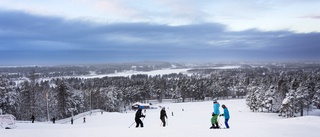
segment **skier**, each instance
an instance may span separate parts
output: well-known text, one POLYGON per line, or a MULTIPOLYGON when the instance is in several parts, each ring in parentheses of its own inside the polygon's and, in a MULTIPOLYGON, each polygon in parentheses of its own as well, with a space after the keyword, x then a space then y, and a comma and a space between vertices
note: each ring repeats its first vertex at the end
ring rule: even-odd
POLYGON ((55 117, 52 118, 53 124, 55 124, 55 119, 56 121, 55 117))
POLYGON ((31 118, 32 122, 33 124, 35 120, 35 119, 34 115, 33 114, 31 118))
POLYGON ((83 121, 83 123, 86 123, 86 118, 84 116, 83 121))
POLYGON ((220 128, 218 124, 217 118, 219 115, 214 113, 213 111, 211 121, 212 127, 211 125, 210 129, 215 129, 220 128))
POLYGON ((222 114, 220 114, 220 116, 224 116, 225 118, 225 124, 226 128, 229 128, 228 122, 230 118, 230 115, 227 107, 223 104, 222 107, 224 111, 224 113, 222 114))
POLYGON ((71 123, 73 126, 73 118, 71 118, 71 123))
POLYGON ((164 106, 160 112, 160 118, 163 124, 163 128, 164 126, 165 128, 166 122, 165 118, 168 118, 165 110, 165 108, 164 106))
POLYGON ((145 115, 142 114, 142 107, 140 106, 135 115, 136 128, 140 126, 139 125, 142 127, 143 127, 143 123, 140 118, 143 117, 145 118, 145 115))

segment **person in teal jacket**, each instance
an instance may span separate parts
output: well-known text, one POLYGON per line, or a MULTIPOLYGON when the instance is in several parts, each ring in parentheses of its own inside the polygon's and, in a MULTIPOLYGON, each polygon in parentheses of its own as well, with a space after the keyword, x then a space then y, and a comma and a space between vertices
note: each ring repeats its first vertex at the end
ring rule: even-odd
POLYGON ((217 119, 219 115, 214 113, 213 111, 211 121, 212 126, 209 128, 212 129, 220 128, 218 124, 218 120, 217 119))
POLYGON ((215 100, 213 103, 213 107, 214 113, 219 115, 220 114, 219 107, 220 109, 220 104, 215 100))
POLYGON ((222 114, 220 114, 220 116, 224 116, 225 118, 225 124, 226 128, 230 128, 228 124, 229 118, 230 120, 230 115, 227 107, 223 104, 222 107, 224 111, 224 113, 222 114))
POLYGON ((218 126, 218 117, 220 113, 219 108, 220 110, 220 105, 215 99, 213 102, 213 110, 214 114, 218 115, 216 118, 215 116, 215 120, 217 123, 218 126))

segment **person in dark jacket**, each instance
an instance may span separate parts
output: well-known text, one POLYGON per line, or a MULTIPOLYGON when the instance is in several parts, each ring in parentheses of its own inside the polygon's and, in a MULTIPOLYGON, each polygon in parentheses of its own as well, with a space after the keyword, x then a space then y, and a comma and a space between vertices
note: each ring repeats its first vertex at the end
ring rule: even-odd
POLYGON ((161 111, 160 112, 160 118, 163 124, 163 128, 164 127, 166 126, 166 122, 165 118, 168 118, 164 107, 163 107, 161 111))
POLYGON ((53 124, 55 124, 55 119, 56 121, 55 117, 52 118, 53 124))
POLYGON ((71 118, 71 124, 73 124, 73 118, 71 118))
POLYGON ((139 127, 140 124, 140 127, 143 127, 143 123, 140 118, 143 117, 145 118, 145 115, 142 114, 142 109, 140 106, 135 115, 136 128, 139 127))
POLYGON ((31 119, 32 123, 34 123, 35 119, 34 115, 32 115, 31 119))

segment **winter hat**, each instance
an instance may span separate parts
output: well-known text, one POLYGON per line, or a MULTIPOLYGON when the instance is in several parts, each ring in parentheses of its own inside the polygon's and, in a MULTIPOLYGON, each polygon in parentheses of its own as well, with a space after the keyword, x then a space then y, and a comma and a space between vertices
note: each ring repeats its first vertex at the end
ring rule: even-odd
POLYGON ((222 108, 226 108, 226 107, 223 103, 222 108))

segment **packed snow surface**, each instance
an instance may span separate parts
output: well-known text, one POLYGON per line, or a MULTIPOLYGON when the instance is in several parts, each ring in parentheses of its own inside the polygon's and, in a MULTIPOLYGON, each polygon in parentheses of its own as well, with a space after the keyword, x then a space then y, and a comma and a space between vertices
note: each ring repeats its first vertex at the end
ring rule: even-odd
MULTIPOLYGON (((18 123, 16 129, 0 129, 0 136, 3 137, 83 137, 165 137, 304 137, 319 137, 320 123, 320 116, 308 116, 292 118, 286 118, 280 117, 273 113, 258 113, 252 112, 247 108, 243 99, 238 99, 234 100, 219 100, 220 105, 224 104, 228 107, 231 117, 229 121, 230 129, 208 129, 211 125, 210 120, 213 109, 212 105, 213 105, 212 101, 200 102, 178 103, 168 103, 154 104, 153 106, 159 109, 151 109, 145 111, 146 118, 143 120, 144 128, 135 128, 134 119, 135 111, 129 111, 126 113, 94 113, 90 116, 86 116, 86 123, 83 123, 82 118, 76 119, 72 126, 70 122, 62 124, 54 124, 45 122, 27 123, 18 123), (166 108, 168 119, 167 118, 168 124, 166 127, 161 127, 160 116, 160 106, 166 108), (133 125, 129 128, 132 123, 133 125)), ((223 126, 223 117, 220 117, 219 120, 223 126)), ((219 111, 223 112, 222 107, 219 111)))

